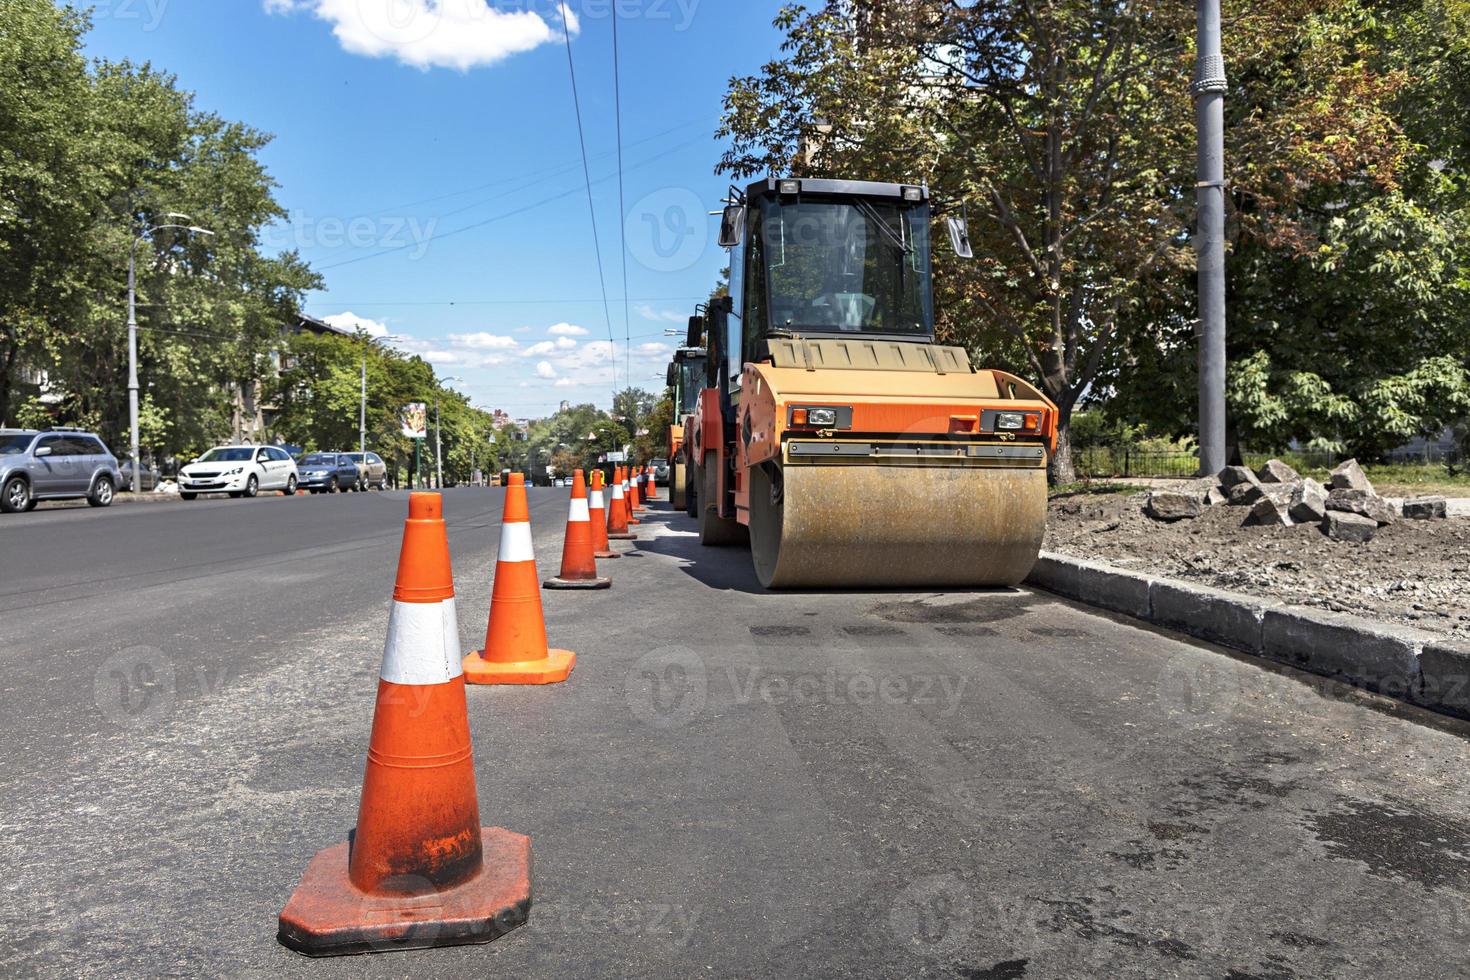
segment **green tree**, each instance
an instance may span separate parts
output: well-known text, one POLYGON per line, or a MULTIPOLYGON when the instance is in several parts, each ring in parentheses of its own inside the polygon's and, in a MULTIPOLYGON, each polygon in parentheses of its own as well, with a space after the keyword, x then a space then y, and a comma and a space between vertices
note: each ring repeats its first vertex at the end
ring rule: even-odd
POLYGON ((275 184, 258 160, 269 136, 197 109, 175 78, 148 65, 102 61, 89 68, 80 51, 88 25, 85 16, 43 0, 10 0, 0 23, 0 419, 11 415, 17 395, 27 399, 37 392, 17 389, 26 373, 45 372, 55 420, 97 427, 114 446, 124 443, 127 424, 126 270, 134 239, 143 227, 168 223, 168 212, 187 212, 193 222, 217 232, 212 238, 162 231, 138 244, 139 359, 145 444, 165 455, 194 450, 229 434, 234 411, 273 370, 272 356, 305 291, 321 284, 294 253, 271 257, 261 252, 261 227, 285 215, 274 199, 275 184))
MULTIPOLYGON (((1470 20, 1464 3, 1423 0, 1396 4, 1336 3, 1300 31, 1304 46, 1340 52, 1345 38, 1353 42, 1350 54, 1365 64, 1364 77, 1394 80, 1390 90, 1374 95, 1403 136, 1393 167, 1372 180, 1316 181, 1267 209, 1238 189, 1231 195, 1236 214, 1229 274, 1228 342, 1230 419, 1235 446, 1270 451, 1295 443, 1372 457, 1417 436, 1435 437, 1448 426, 1465 426, 1470 414, 1470 334, 1464 314, 1470 257, 1470 178, 1464 122, 1470 115, 1470 20)), ((1162 431, 1188 433, 1193 420, 1195 372, 1191 322, 1180 309, 1156 303, 1136 310, 1136 324, 1097 388, 1111 414, 1162 431)), ((1233 124, 1272 111, 1276 83, 1252 79, 1231 95, 1233 124)), ((1343 125, 1342 141, 1358 138, 1350 125, 1343 125)), ((1277 67, 1284 74, 1300 68, 1289 61, 1277 67)))
POLYGON ((642 433, 635 442, 635 455, 642 461, 665 457, 668 452, 668 430, 673 421, 673 398, 671 389, 666 389, 658 401, 644 418, 642 424, 642 433))
POLYGON ((66 329, 85 306, 86 288, 73 263, 91 228, 93 211, 106 179, 94 135, 97 129, 86 63, 79 50, 88 23, 83 15, 45 0, 18 0, 7 4, 0 20, 0 425, 13 416, 19 372, 55 332, 66 329))
MULTIPOLYGON (((786 35, 784 55, 757 75, 731 80, 722 133, 733 141, 719 169, 738 178, 775 171, 929 183, 940 214, 967 210, 978 261, 964 264, 942 255, 935 266, 940 332, 985 360, 1033 376, 1061 411, 1060 444, 1051 464, 1055 480, 1072 478, 1068 429, 1072 410, 1092 387, 1121 333, 1136 325, 1135 310, 1152 301, 1182 310, 1194 260, 1188 236, 1194 207, 1193 114, 1186 88, 1191 69, 1192 6, 1168 0, 1013 0, 971 5, 937 0, 831 0, 815 11, 787 6, 775 22, 786 35)), ((1237 195, 1251 201, 1250 232, 1282 240, 1300 238, 1299 230, 1278 217, 1306 187, 1351 180, 1374 181, 1394 168, 1403 144, 1382 106, 1402 80, 1352 57, 1367 29, 1322 30, 1322 18, 1344 0, 1262 0, 1231 13, 1232 63, 1237 83, 1270 92, 1251 105, 1267 109, 1232 126, 1230 151, 1237 195)))

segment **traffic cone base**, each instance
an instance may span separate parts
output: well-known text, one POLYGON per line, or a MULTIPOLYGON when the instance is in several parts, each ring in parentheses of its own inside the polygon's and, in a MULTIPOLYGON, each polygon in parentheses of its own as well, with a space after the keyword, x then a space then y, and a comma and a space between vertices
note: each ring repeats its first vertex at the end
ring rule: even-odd
MULTIPOLYGON (((608 535, 610 540, 635 541, 639 540, 638 536, 634 533, 630 532, 608 533, 608 535)), ((620 555, 612 555, 615 557, 620 557, 620 555)))
POLYGON ((496 662, 485 658, 486 651, 476 651, 463 659, 463 670, 466 682, 477 684, 511 684, 538 685, 565 682, 575 666, 576 654, 568 650, 550 649, 546 658, 532 661, 514 662, 496 662))
POLYGON ((572 580, 554 577, 543 582, 543 588, 553 590, 597 590, 610 588, 611 580, 607 578, 579 579, 572 580))
POLYGON ((301 882, 279 918, 278 940, 287 948, 309 956, 326 956, 483 943, 492 941, 527 921, 531 900, 531 840, 527 836, 496 827, 480 827, 484 864, 482 872, 457 886, 440 891, 430 888, 404 895, 374 895, 359 890, 351 884, 348 874, 351 843, 345 842, 319 852, 309 864, 301 882))

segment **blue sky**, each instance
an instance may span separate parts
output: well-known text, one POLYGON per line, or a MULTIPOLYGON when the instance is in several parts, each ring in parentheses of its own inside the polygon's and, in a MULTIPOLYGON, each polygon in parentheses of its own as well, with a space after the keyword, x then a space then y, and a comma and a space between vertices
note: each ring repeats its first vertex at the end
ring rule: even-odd
POLYGON ((609 405, 614 382, 609 346, 614 347, 617 385, 658 389, 678 330, 726 263, 710 217, 727 185, 712 173, 722 147, 712 138, 729 76, 753 72, 774 55, 781 39, 770 25, 780 0, 567 0, 614 339, 609 341, 589 215, 558 0, 262 0, 98 0, 88 49, 92 55, 154 62, 198 95, 198 106, 276 135, 264 158, 291 219, 267 231, 267 248, 296 248, 326 278, 326 288, 307 297, 307 312, 345 325, 357 321, 428 359, 476 404, 534 418, 552 413, 561 400, 609 405), (612 46, 614 4, 621 55, 626 223, 619 221, 612 46), (625 328, 621 258, 626 253, 630 325, 625 328))

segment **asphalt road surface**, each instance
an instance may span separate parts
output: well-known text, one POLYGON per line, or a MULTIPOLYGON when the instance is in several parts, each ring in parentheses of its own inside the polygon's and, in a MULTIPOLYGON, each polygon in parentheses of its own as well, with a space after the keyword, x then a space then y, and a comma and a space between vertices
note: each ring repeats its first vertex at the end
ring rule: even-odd
MULTIPOLYGON (((344 840, 355 816, 406 495, 392 493, 33 512, 0 520, 0 851, 4 858, 0 972, 7 976, 963 977, 978 980, 1054 977, 1458 977, 1470 973, 1470 731, 1461 725, 1069 605, 1043 593, 762 593, 743 549, 700 549, 688 520, 657 503, 606 592, 544 594, 552 641, 579 654, 570 682, 546 688, 479 688, 468 691, 482 819, 533 837, 535 898, 529 924, 490 945, 311 961, 276 944, 276 917, 314 852, 344 840)), ((485 626, 502 491, 456 490, 445 498, 465 650, 478 647, 485 626)), ((532 519, 543 574, 558 564, 565 491, 532 491, 532 519)))

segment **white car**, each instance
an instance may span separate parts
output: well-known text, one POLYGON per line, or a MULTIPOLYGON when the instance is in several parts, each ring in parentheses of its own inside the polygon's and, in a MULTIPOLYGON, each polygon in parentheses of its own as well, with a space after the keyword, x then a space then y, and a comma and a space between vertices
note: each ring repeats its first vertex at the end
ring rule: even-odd
POLYGON ((260 491, 280 491, 289 496, 296 494, 299 477, 296 464, 292 457, 279 447, 244 446, 217 446, 181 469, 178 480, 180 495, 184 500, 192 500, 202 493, 226 493, 232 497, 255 497, 260 491))

